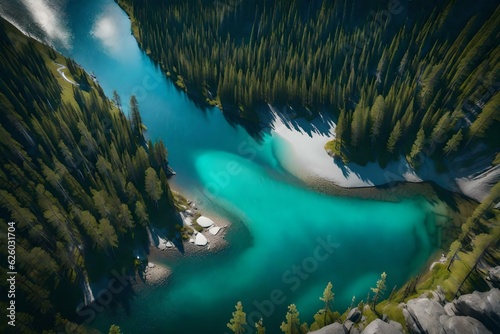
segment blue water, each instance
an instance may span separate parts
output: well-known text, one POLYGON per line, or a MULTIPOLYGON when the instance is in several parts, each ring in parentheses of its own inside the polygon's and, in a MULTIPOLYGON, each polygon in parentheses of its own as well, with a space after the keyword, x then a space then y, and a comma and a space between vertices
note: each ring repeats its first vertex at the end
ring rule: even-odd
MULTIPOLYGON (((61 1, 51 7, 59 16, 58 28, 67 32, 66 39, 49 30, 42 34, 66 55, 72 57, 88 71, 95 73, 108 97, 117 89, 125 105, 132 94, 137 96, 148 137, 154 140, 163 139, 169 151, 169 161, 178 174, 171 182, 207 210, 222 215, 233 223, 227 237, 231 247, 219 253, 164 262, 173 268, 174 272, 168 285, 145 291, 133 298, 129 310, 103 311, 91 325, 104 331, 113 323, 118 324, 124 333, 152 332, 179 333, 224 333, 235 303, 241 299, 251 323, 263 316, 269 333, 277 332, 289 303, 297 303, 303 321, 311 322, 312 315, 323 306, 319 298, 328 281, 334 283, 335 309, 342 311, 349 305, 353 295, 362 300, 384 270, 388 273, 390 290, 395 285, 401 286, 409 276, 418 271, 435 249, 436 240, 429 234, 434 218, 425 199, 420 197, 395 203, 327 196, 311 190, 295 180, 282 169, 276 156, 288 145, 269 135, 256 142, 242 127, 229 125, 217 108, 201 110, 173 86, 138 47, 130 31, 130 21, 112 0, 61 1)), ((15 9, 23 13, 25 22, 33 22, 22 5, 15 9)))

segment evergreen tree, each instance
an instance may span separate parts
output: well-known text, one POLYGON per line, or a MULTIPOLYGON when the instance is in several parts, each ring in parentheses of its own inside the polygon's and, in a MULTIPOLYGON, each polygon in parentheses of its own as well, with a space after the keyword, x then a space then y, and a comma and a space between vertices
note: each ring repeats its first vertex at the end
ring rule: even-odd
POLYGON ((324 324, 327 325, 326 319, 329 311, 331 310, 330 305, 334 298, 334 294, 332 291, 332 287, 333 287, 331 282, 328 282, 328 283, 323 293, 323 296, 319 299, 325 303, 324 312, 324 324))
POLYGON ((462 133, 462 129, 460 129, 457 133, 450 138, 446 144, 445 149, 444 147, 443 152, 446 154, 450 154, 451 152, 455 152, 458 148, 459 145, 462 140, 463 136, 462 133))
POLYGON ((374 104, 371 109, 371 119, 372 123, 371 132, 371 139, 372 145, 376 143, 379 136, 382 125, 384 120, 385 106, 385 101, 383 96, 379 95, 376 99, 374 104))
POLYGON ((245 332, 245 330, 244 326, 247 324, 246 319, 246 314, 243 310, 242 302, 238 301, 235 307, 236 311, 232 313, 232 317, 227 325, 227 326, 233 333, 237 334, 241 334, 245 332))
POLYGON ((256 326, 257 334, 265 334, 266 332, 266 330, 263 324, 263 320, 262 318, 254 325, 256 326))
MULTIPOLYGON (((0 152, 3 160, 0 169, 0 222, 16 221, 17 267, 16 309, 23 311, 18 313, 19 329, 25 333, 52 332, 63 325, 66 332, 83 333, 62 316, 76 318, 75 311, 81 301, 90 302, 82 288, 82 283, 105 280, 118 264, 126 269, 132 268, 133 247, 118 247, 126 244, 147 245, 148 241, 144 226, 148 225, 150 208, 142 198, 150 198, 141 175, 145 175, 148 168, 150 192, 154 198, 161 197, 163 191, 170 192, 167 182, 158 183, 157 173, 164 174, 168 167, 165 145, 159 143, 146 147, 133 137, 132 125, 122 113, 111 106, 101 89, 77 64, 38 42, 24 35, 4 20, 0 19, 0 152), (74 85, 67 95, 60 88, 68 85, 52 65, 52 59, 67 64, 79 86, 74 85), (14 45, 10 42, 12 38, 23 43, 14 45)), ((162 227, 171 228, 177 223, 172 196, 168 196, 162 208, 162 227)), ((7 258, 7 248, 0 249, 1 256, 7 258)))
POLYGON ((109 334, 122 334, 121 330, 119 329, 121 328, 115 325, 111 325, 110 329, 109 330, 109 334))
POLYGON ((288 311, 286 315, 286 322, 282 322, 280 329, 286 334, 299 334, 300 332, 300 326, 299 313, 297 309, 295 304, 292 304, 288 306, 288 311))
POLYGON ((130 101, 130 108, 131 120, 132 128, 136 136, 141 140, 143 140, 143 128, 142 117, 141 119, 138 103, 136 98, 135 95, 132 95, 130 101))
POLYGON ((421 154, 424 145, 425 137, 425 133, 423 128, 422 128, 418 131, 416 139, 413 145, 411 151, 410 156, 413 160, 420 152, 421 154))
POLYGON ((387 144, 387 151, 391 153, 394 153, 394 151, 402 135, 401 123, 398 121, 395 126, 390 135, 387 144))
POLYGON ((386 282, 387 274, 383 271, 379 280, 377 280, 376 286, 375 288, 371 288, 371 291, 375 294, 372 300, 372 309, 375 309, 375 306, 378 300, 386 289, 386 282))
POLYGON ((145 176, 145 188, 146 192, 150 198, 155 204, 156 205, 158 205, 158 202, 161 197, 163 193, 163 189, 162 188, 161 183, 156 172, 153 168, 149 167, 146 171, 145 176))

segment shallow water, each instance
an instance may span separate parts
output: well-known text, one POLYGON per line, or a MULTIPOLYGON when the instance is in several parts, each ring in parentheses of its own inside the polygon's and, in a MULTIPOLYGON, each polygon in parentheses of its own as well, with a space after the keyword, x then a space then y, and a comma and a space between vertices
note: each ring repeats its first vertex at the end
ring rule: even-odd
POLYGON ((311 322, 312 315, 323 306, 319 298, 328 281, 334 283, 335 309, 342 311, 349 306, 353 295, 362 300, 384 270, 389 274, 389 291, 395 285, 401 286, 408 277, 418 271, 435 249, 436 241, 430 232, 434 219, 425 200, 420 197, 395 203, 328 196, 309 189, 284 171, 276 157, 288 147, 279 138, 267 135, 258 143, 239 126, 234 127, 228 124, 218 109, 201 110, 171 84, 138 47, 130 31, 130 21, 112 0, 55 1, 48 9, 55 12, 55 29, 35 29, 27 7, 21 3, 10 11, 25 16, 17 22, 33 33, 49 39, 64 54, 72 57, 88 71, 95 73, 108 96, 116 89, 125 103, 133 93, 138 99, 148 136, 153 139, 163 139, 169 151, 169 161, 178 174, 171 182, 206 209, 222 215, 233 223, 227 237, 231 247, 216 254, 189 258, 167 263, 173 267, 174 272, 168 285, 144 291, 132 300, 130 314, 119 308, 116 312, 104 311, 92 325, 104 331, 113 323, 118 324, 124 333, 161 331, 169 333, 224 333, 235 303, 241 299, 250 322, 263 317, 269 332, 277 332, 289 303, 297 303, 303 321, 311 322))

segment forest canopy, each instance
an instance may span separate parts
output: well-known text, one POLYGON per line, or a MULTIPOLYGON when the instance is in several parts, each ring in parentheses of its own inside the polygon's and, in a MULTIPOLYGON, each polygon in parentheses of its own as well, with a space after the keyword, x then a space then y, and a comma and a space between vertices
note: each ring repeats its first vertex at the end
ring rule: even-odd
POLYGON ((238 118, 244 122, 264 122, 260 112, 268 103, 295 115, 310 118, 322 112, 337 121, 336 140, 328 146, 330 151, 343 159, 363 163, 377 159, 382 165, 402 154, 408 157, 411 164, 418 165, 416 158, 428 145, 434 148, 428 154, 439 160, 443 156, 452 156, 473 142, 484 142, 491 148, 498 147, 499 139, 495 134, 499 129, 498 93, 500 48, 496 42, 500 27, 500 8, 495 1, 464 2, 454 1, 336 1, 196 0, 174 1, 150 0, 119 0, 120 5, 132 16, 134 32, 142 48, 158 62, 177 86, 199 101, 218 106, 229 116, 238 118))
MULTIPOLYGON (((153 225, 170 228, 175 224, 175 209, 167 178, 167 152, 162 142, 146 144, 139 119, 129 121, 119 108, 104 96, 102 89, 77 64, 36 41, 24 36, 6 21, 0 20, 0 152, 2 162, 0 169, 0 221, 3 227, 14 227, 16 246, 16 330, 25 333, 39 333, 45 330, 59 329, 65 332, 78 333, 68 320, 83 321, 74 313, 97 298, 88 287, 90 283, 108 279, 112 272, 134 273, 135 252, 139 249, 147 249, 149 245, 146 229, 153 225), (75 84, 66 81, 56 70, 63 66, 75 84), (154 188, 147 187, 150 179, 156 180, 154 188)), ((3 297, 8 295, 5 279, 0 289, 3 297)), ((1 247, 2 258, 7 259, 7 247, 1 247)), ((8 270, 2 265, 1 269, 4 278, 8 270)), ((2 299, 0 306, 6 310, 6 302, 2 299)), ((138 107, 133 97, 131 106, 138 107)))

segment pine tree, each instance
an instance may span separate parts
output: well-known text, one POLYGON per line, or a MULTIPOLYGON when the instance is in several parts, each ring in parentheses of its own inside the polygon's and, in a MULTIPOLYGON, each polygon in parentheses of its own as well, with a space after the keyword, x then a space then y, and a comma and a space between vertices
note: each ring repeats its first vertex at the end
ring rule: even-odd
POLYGON ((371 119, 372 123, 371 132, 371 137, 372 147, 376 143, 384 120, 385 108, 385 101, 383 96, 379 95, 376 99, 374 104, 371 109, 371 119))
POLYGON ((375 294, 372 300, 372 309, 375 309, 375 306, 378 300, 386 289, 386 282, 387 274, 383 271, 379 280, 377 280, 376 286, 375 288, 371 288, 371 291, 375 294))
POLYGON ((163 193, 163 190, 161 185, 161 181, 160 181, 156 172, 153 168, 149 167, 146 171, 145 176, 145 188, 146 192, 150 198, 155 204, 157 207, 158 203, 158 202, 161 197, 163 193))
POLYGON ((297 309, 295 304, 292 304, 288 306, 288 311, 286 315, 286 322, 282 322, 280 329, 286 334, 299 334, 300 332, 300 326, 299 313, 297 309))
POLYGON ((346 135, 346 127, 348 126, 346 118, 346 111, 342 110, 339 116, 339 118, 335 129, 336 137, 336 143, 338 150, 339 154, 342 150, 342 147, 345 135, 346 135))
POLYGON ((334 294, 332 291, 333 284, 329 281, 323 293, 323 296, 319 299, 325 303, 324 312, 324 324, 327 325, 326 319, 329 311, 331 311, 330 304, 333 300, 334 298, 334 294))
POLYGON ((401 124, 399 120, 394 127, 389 137, 387 144, 387 151, 391 153, 393 153, 402 135, 402 133, 401 124))
POLYGON ((115 325, 111 325, 110 329, 109 330, 109 334, 122 334, 121 330, 119 329, 121 328, 115 325))
POLYGON ((446 144, 445 149, 444 147, 443 152, 447 155, 451 153, 451 152, 455 152, 458 148, 459 145, 463 138, 462 131, 462 129, 459 130, 459 131, 450 138, 446 144))
POLYGON ((423 128, 422 128, 418 131, 416 139, 413 145, 411 150, 410 157, 413 159, 419 154, 421 153, 424 145, 425 137, 425 133, 423 128))
POLYGON ((265 334, 266 332, 266 330, 263 324, 263 320, 262 318, 254 325, 256 326, 257 334, 265 334))
POLYGON ((227 326, 233 333, 237 334, 241 334, 245 332, 245 330, 244 326, 247 324, 246 319, 246 314, 243 310, 243 307, 241 301, 238 301, 235 307, 236 311, 232 313, 232 317, 227 325, 227 326))
POLYGON ((500 94, 497 93, 484 107, 482 111, 477 118, 473 123, 470 128, 470 136, 481 137, 485 137, 486 132, 489 128, 495 121, 498 122, 500 121, 500 114, 499 110, 500 104, 500 94))
POLYGON ((113 92, 113 100, 116 106, 119 110, 122 110, 122 105, 121 98, 115 89, 113 92))
POLYGON ((139 109, 138 103, 136 98, 135 95, 132 95, 130 101, 130 106, 131 120, 132 128, 136 136, 141 140, 143 140, 143 125, 142 120, 139 109))

